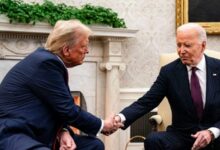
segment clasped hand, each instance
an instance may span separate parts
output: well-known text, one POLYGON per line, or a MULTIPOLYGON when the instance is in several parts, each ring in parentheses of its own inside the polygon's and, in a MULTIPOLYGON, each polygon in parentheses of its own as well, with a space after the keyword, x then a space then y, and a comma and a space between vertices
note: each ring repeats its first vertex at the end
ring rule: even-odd
POLYGON ((125 125, 121 122, 121 118, 117 115, 112 115, 105 120, 104 121, 104 126, 102 131, 100 132, 103 134, 108 136, 109 135, 113 133, 119 129, 117 128, 120 128, 124 126, 125 125))

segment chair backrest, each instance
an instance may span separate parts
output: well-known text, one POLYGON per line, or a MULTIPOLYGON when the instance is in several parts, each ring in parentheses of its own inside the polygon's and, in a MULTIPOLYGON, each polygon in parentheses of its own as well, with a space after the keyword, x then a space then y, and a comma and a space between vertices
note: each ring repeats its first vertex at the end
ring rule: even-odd
MULTIPOLYGON (((166 98, 164 98, 164 99, 160 104, 158 107, 158 114, 162 117, 163 121, 161 125, 158 126, 158 131, 163 131, 165 130, 167 126, 171 124, 172 116, 170 107, 168 102, 166 98)), ((176 52, 175 53, 171 53, 161 54, 160 57, 160 66, 163 66, 174 60, 178 58, 178 56, 176 52)), ((207 55, 215 58, 220 59, 220 52, 211 50, 205 50, 205 54, 207 54, 207 55)))

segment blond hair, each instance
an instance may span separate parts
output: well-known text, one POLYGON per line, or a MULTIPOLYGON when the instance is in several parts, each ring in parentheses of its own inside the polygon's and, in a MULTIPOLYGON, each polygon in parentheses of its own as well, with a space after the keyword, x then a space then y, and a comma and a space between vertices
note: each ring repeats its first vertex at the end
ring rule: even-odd
POLYGON ((45 46, 45 48, 53 53, 57 54, 61 52, 62 47, 67 46, 71 47, 77 44, 78 43, 78 39, 82 36, 88 36, 91 34, 91 30, 85 25, 80 22, 81 21, 75 20, 71 20, 63 21, 65 20, 60 20, 55 24, 54 28, 48 37, 45 46))

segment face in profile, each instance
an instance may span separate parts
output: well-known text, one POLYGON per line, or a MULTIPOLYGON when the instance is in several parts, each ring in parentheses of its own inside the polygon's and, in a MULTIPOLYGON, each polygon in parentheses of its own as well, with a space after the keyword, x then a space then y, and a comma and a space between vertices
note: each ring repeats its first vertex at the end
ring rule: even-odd
POLYGON ((89 37, 84 36, 79 39, 78 43, 71 47, 67 47, 67 48, 64 53, 64 62, 67 68, 68 67, 73 67, 77 65, 81 65, 82 64, 86 54, 90 51, 88 51, 89 37))
POLYGON ((203 55, 203 54, 205 47, 206 44, 204 40, 202 43, 199 39, 198 33, 194 30, 193 29, 189 29, 187 30, 177 31, 177 36, 176 40, 177 44, 177 51, 180 58, 183 64, 191 66, 191 65, 193 66, 197 65, 200 61, 203 55))

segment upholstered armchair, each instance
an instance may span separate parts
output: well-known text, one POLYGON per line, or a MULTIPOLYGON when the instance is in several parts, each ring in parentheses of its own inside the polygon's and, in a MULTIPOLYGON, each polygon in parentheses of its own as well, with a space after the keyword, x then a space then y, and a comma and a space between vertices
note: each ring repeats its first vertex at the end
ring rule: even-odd
MULTIPOLYGON (((156 131, 162 131, 166 130, 166 127, 171 124, 172 119, 172 116, 169 104, 166 98, 164 98, 164 99, 160 104, 158 107, 158 114, 153 116, 151 116, 149 120, 153 127, 153 130, 156 131)), ((178 56, 176 52, 174 53, 161 54, 160 59, 160 66, 161 66, 165 65, 179 57, 178 56)), ((207 54, 209 56, 220 59, 220 52, 215 51, 211 50, 205 50, 205 54, 207 54)))

